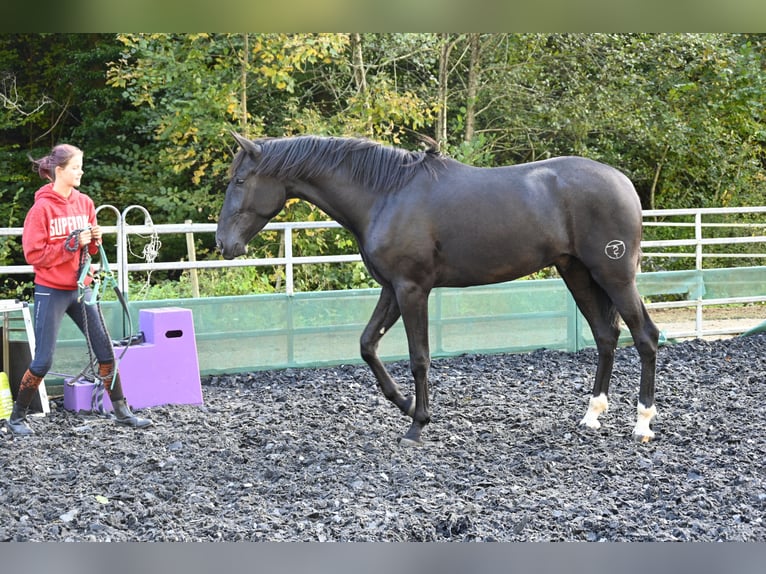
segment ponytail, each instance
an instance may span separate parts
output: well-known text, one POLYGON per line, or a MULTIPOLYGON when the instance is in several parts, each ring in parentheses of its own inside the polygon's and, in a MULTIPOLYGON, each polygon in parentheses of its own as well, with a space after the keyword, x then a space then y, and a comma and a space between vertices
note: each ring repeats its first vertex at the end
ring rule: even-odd
POLYGON ((69 144, 59 144, 54 147, 48 155, 36 160, 30 156, 28 156, 33 165, 33 169, 35 169, 42 179, 47 179, 52 182, 55 180, 55 168, 66 166, 71 159, 76 155, 82 155, 83 152, 78 148, 69 144))
POLYGON ((53 181, 54 179, 55 166, 52 165, 52 159, 50 155, 44 157, 37 160, 28 155, 29 158, 33 165, 33 169, 35 169, 41 178, 53 181))

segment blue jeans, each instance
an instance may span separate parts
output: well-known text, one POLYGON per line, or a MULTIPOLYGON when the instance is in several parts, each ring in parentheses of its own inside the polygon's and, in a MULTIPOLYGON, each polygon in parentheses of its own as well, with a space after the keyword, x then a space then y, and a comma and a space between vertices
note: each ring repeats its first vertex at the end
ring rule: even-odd
MULTIPOLYGON (((79 290, 62 290, 35 284, 34 303, 34 311, 35 353, 29 369, 35 376, 45 376, 53 364, 53 357, 62 320, 65 314, 69 316, 88 339, 91 348, 99 363, 111 363, 115 360, 110 336, 103 325, 101 317, 97 307, 78 301, 79 290), (84 319, 83 309, 86 315, 84 319)), ((92 294, 90 288, 86 288, 83 300, 91 300, 92 294)))

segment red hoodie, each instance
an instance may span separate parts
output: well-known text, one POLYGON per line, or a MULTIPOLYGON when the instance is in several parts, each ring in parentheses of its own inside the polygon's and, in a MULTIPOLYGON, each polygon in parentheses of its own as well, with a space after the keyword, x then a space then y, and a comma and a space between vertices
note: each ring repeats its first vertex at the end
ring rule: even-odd
MULTIPOLYGON (((88 197, 74 188, 66 199, 53 190, 53 184, 49 183, 38 190, 35 195, 35 201, 25 219, 22 235, 23 250, 27 263, 33 266, 35 274, 35 283, 52 288, 67 290, 77 289, 80 260, 80 251, 70 252, 64 247, 70 232, 97 224, 94 202, 88 197)), ((87 246, 91 255, 98 253, 98 247, 94 241, 87 246)))

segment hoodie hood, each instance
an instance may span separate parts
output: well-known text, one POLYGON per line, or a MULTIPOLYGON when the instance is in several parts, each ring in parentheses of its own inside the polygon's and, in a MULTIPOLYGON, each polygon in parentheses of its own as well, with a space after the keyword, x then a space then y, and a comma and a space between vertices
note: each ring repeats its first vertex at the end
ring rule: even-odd
POLYGON ((73 188, 69 196, 65 198, 53 189, 53 183, 48 183, 36 191, 35 196, 35 202, 42 201, 49 201, 63 205, 70 204, 77 204, 79 201, 79 197, 81 194, 78 190, 73 188))

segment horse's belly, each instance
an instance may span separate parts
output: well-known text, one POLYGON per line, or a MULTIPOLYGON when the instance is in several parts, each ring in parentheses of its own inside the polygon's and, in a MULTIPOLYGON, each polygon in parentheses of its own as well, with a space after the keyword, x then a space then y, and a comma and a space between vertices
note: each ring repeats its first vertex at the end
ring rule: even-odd
POLYGON ((437 218, 422 215, 427 212, 424 205, 414 205, 408 210, 397 211, 390 217, 377 221, 376 225, 366 237, 363 248, 368 256, 366 261, 385 282, 394 282, 398 278, 405 278, 426 285, 453 287, 489 284, 513 280, 533 273, 551 264, 566 251, 568 245, 563 226, 548 212, 546 221, 529 210, 511 211, 495 200, 496 209, 490 210, 485 206, 473 213, 464 206, 447 211, 459 211, 467 216, 461 220, 443 215, 437 218))
POLYGON ((502 246, 481 248, 473 248, 469 245, 465 245, 460 249, 438 254, 435 261, 436 279, 437 286, 450 287, 461 287, 504 282, 524 277, 552 264, 557 256, 549 247, 545 248, 531 244, 524 246, 513 246, 505 244, 502 246))

